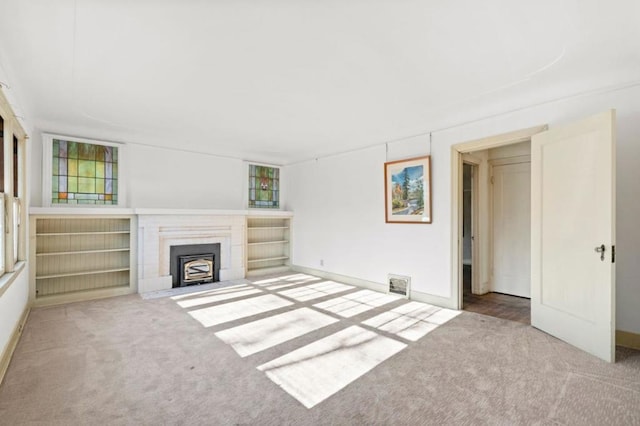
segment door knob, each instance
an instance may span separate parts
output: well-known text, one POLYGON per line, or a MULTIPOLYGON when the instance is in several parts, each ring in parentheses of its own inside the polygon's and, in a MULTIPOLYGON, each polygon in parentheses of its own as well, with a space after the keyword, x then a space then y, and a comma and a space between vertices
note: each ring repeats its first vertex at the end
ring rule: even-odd
POLYGON ((600 244, 602 245, 595 247, 595 251, 601 255, 600 257, 601 261, 604 261, 606 248, 604 244, 600 244))

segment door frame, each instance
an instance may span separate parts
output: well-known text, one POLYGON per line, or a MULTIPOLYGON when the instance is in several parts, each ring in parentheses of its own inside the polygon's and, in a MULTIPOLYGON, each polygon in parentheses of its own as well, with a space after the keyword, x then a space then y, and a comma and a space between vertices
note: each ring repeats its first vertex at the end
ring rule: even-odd
MULTIPOLYGON (((478 293, 480 289, 479 258, 480 253, 479 246, 476 241, 476 237, 479 233, 479 180, 481 160, 466 153, 463 157, 463 165, 467 165, 471 166, 472 172, 471 199, 471 282, 472 293, 478 293)), ((462 205, 462 214, 464 213, 464 206, 462 205)), ((462 230, 460 234, 462 237, 462 230)))
MULTIPOLYGON (((463 214, 462 210, 463 184, 463 155, 476 151, 494 148, 530 140, 533 135, 548 130, 548 125, 542 125, 524 129, 452 145, 451 150, 451 217, 452 221, 451 226, 451 277, 450 290, 456 309, 461 310, 463 305, 462 278, 463 249, 462 238, 463 214)), ((479 238, 484 238, 476 231, 475 236, 475 248, 480 246, 479 238)))

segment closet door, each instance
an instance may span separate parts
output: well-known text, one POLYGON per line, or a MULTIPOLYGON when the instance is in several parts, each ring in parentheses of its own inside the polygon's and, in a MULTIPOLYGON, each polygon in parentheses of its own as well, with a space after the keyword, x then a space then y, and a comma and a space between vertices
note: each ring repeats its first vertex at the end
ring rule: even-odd
POLYGON ((531 166, 529 162, 515 164, 497 165, 492 167, 493 175, 493 243, 494 250, 493 261, 493 276, 492 291, 523 297, 530 297, 531 280, 530 246, 531 188, 530 184, 531 166))

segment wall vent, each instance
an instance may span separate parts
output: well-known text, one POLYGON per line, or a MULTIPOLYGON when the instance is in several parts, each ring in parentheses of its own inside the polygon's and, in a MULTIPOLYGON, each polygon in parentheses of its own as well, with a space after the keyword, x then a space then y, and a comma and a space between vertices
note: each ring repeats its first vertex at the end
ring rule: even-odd
POLYGON ((410 288, 411 278, 407 276, 396 275, 394 274, 388 274, 388 292, 394 294, 400 295, 409 298, 410 296, 410 288))

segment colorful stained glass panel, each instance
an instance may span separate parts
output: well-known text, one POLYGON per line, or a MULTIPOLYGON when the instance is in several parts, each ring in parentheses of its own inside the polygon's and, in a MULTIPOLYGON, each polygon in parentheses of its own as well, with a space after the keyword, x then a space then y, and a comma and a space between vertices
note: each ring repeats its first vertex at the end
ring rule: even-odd
POLYGON ((279 208, 279 168, 256 165, 249 165, 249 207, 256 208, 279 208))
POLYGON ((106 204, 113 205, 117 204, 117 187, 118 171, 117 167, 118 155, 118 147, 55 139, 52 145, 52 204, 106 204))

